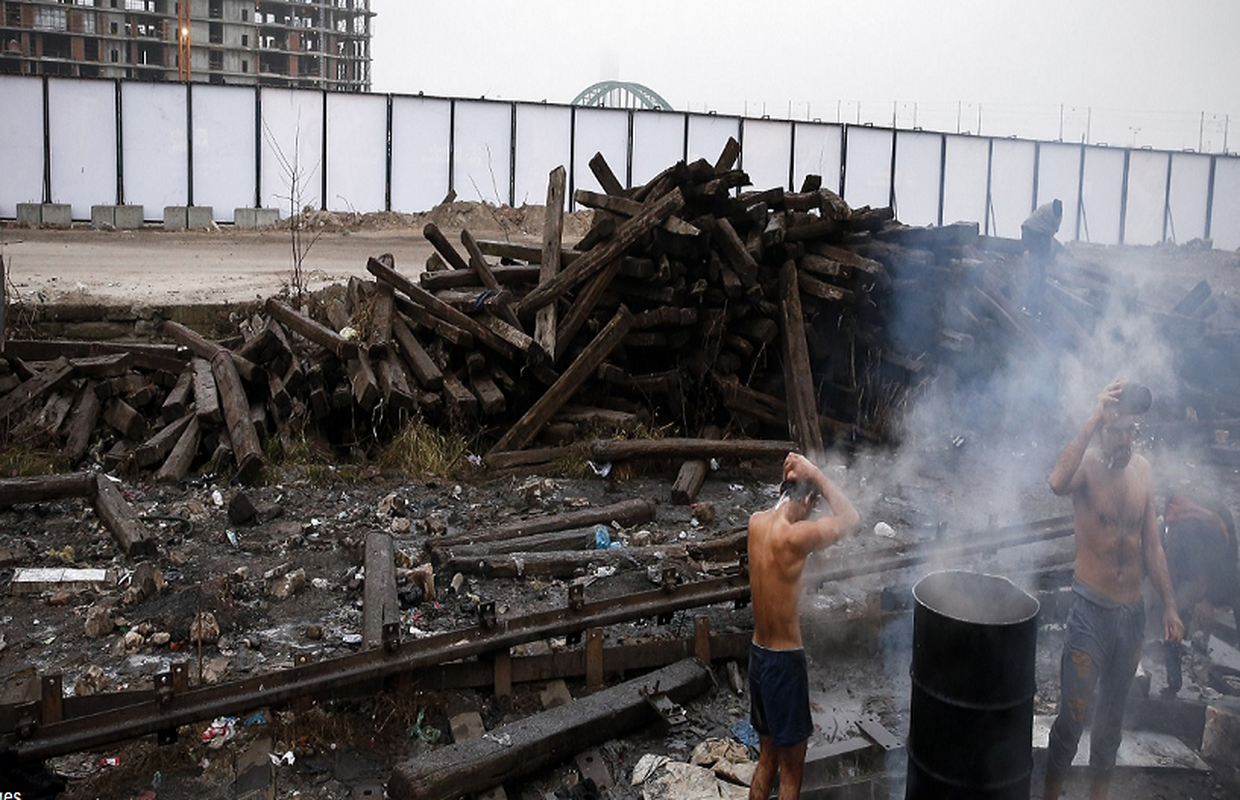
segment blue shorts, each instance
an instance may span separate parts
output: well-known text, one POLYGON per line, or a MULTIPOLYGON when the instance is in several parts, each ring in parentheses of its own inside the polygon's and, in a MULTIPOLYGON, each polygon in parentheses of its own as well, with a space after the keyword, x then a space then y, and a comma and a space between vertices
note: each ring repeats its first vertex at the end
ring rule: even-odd
POLYGON ((777 746, 790 747, 807 739, 814 729, 809 707, 807 660, 803 649, 785 650, 772 650, 751 642, 749 662, 749 680, 751 700, 751 724, 760 735, 770 736, 777 746))

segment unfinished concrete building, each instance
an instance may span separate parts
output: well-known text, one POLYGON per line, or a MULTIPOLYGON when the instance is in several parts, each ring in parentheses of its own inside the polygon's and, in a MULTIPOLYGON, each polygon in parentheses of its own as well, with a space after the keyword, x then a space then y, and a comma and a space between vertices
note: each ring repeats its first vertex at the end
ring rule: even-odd
POLYGON ((370 91, 370 42, 373 14, 368 0, 0 0, 0 74, 13 74, 134 79, 156 81, 190 81, 356 91, 370 91))

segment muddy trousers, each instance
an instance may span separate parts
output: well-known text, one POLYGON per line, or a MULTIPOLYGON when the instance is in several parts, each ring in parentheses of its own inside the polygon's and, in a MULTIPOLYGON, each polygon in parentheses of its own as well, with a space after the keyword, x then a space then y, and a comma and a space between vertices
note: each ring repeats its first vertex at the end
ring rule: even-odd
POLYGON ((1061 696, 1059 713, 1052 727, 1048 744, 1047 780, 1062 781, 1075 755, 1086 722, 1092 716, 1090 740, 1090 768, 1095 780, 1107 780, 1114 765, 1120 741, 1126 697, 1139 662, 1144 633, 1145 615, 1142 600, 1129 605, 1119 604, 1078 581, 1074 583, 1074 600, 1068 616, 1066 638, 1061 664, 1061 696))

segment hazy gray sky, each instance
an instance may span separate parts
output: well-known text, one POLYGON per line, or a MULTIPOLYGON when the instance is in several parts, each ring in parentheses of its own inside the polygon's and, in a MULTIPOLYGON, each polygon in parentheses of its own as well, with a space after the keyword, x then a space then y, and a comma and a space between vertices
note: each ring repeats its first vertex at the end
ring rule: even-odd
POLYGON ((980 105, 981 133, 1051 139, 1062 138, 1125 145, 1190 147, 1221 151, 1229 114, 1228 150, 1240 151, 1240 2, 1233 0, 1047 0, 1015 3, 1008 0, 897 0, 774 2, 678 0, 576 1, 374 0, 373 74, 374 91, 567 103, 586 86, 605 78, 649 85, 679 110, 891 124, 894 115, 900 127, 977 131, 980 105))

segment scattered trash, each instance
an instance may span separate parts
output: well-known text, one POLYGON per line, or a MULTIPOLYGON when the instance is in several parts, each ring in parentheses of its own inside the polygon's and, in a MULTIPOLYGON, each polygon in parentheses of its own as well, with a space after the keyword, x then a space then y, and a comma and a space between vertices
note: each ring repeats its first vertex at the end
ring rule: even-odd
POLYGON ((363 638, 361 634, 351 633, 343 635, 342 639, 345 644, 351 646, 360 646, 363 638))
POLYGON ((756 749, 759 745, 759 735, 748 720, 744 719, 739 719, 733 725, 731 729, 731 734, 739 741, 748 747, 756 749))
POLYGON ((476 467, 480 467, 483 465, 483 461, 482 457, 471 453, 467 455, 467 459, 469 463, 476 467))
POLYGON ((220 749, 224 743, 235 737, 238 717, 217 717, 206 730, 204 730, 200 737, 201 742, 213 749, 220 749))
POLYGON ((235 548, 239 547, 239 537, 232 529, 228 529, 225 531, 227 539, 231 546, 235 548))
POLYGON ((719 463, 717 459, 712 457, 708 462, 710 471, 717 471, 719 468, 719 463))
POLYGON ((287 765, 291 766, 296 762, 296 757, 293 751, 290 750, 281 755, 278 755, 274 753, 269 753, 268 756, 274 766, 287 765))
POLYGON ((596 568, 595 572, 595 577, 600 578, 615 576, 617 570, 616 566, 604 566, 596 568))
POLYGON ((222 508, 224 505, 224 499, 222 493, 216 488, 212 493, 212 503, 218 508, 222 508))
POLYGON ((894 528, 886 522, 879 522, 874 527, 874 534, 888 538, 896 538, 896 534, 894 528))
POLYGON ((442 733, 439 729, 429 726, 423 726, 424 710, 420 710, 414 724, 407 732, 408 738, 415 738, 424 743, 433 744, 437 742, 441 737, 442 733))
POLYGON ((247 718, 243 724, 247 726, 254 725, 267 725, 267 720, 264 711, 259 711, 247 718))
POLYGON ((120 761, 119 757, 101 757, 97 764, 99 768, 116 767, 120 765, 120 761))
POLYGON ((667 764, 670 760, 667 756, 652 754, 645 754, 638 761, 634 767, 631 779, 631 785, 636 786, 645 782, 658 770, 667 764))
POLYGON ((607 477, 612 469, 612 465, 610 462, 606 462, 600 465, 596 464, 592 461, 587 461, 587 464, 596 476, 601 477, 607 477))

